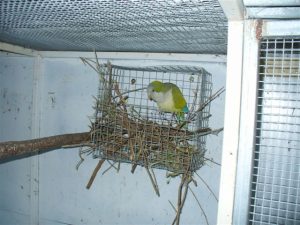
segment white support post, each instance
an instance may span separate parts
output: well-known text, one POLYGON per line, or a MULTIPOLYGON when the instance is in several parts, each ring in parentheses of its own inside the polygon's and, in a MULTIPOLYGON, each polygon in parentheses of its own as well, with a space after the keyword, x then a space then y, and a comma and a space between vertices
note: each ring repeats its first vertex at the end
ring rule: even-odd
POLYGON ((243 20, 244 16, 244 7, 243 0, 219 0, 219 2, 226 16, 229 21, 236 21, 243 20))
POLYGON ((225 112, 223 143, 222 163, 220 186, 217 224, 232 224, 233 218, 234 197, 235 191, 235 184, 237 160, 238 154, 239 134, 240 116, 241 94, 242 73, 243 51, 243 21, 230 21, 228 25, 228 31, 227 70, 226 89, 225 112))
POLYGON ((250 188, 252 168, 253 150, 254 146, 255 134, 256 108, 257 97, 258 63, 259 41, 262 23, 258 20, 246 20, 244 24, 244 51, 243 56, 244 56, 242 81, 241 104, 240 118, 239 137, 238 159, 236 180, 233 224, 247 224, 250 196, 250 188))

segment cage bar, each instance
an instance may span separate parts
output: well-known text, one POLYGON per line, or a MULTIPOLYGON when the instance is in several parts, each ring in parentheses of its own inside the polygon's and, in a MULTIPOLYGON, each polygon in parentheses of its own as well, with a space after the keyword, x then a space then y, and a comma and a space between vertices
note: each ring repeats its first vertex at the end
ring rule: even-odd
POLYGON ((198 131, 204 131, 208 129, 208 122, 210 115, 210 106, 209 104, 200 111, 197 110, 210 99, 212 87, 211 75, 201 67, 185 66, 128 67, 117 66, 108 64, 104 69, 100 77, 99 94, 96 101, 95 114, 92 125, 92 142, 95 146, 93 154, 96 158, 108 159, 118 162, 124 162, 144 166, 163 169, 177 173, 183 173, 187 171, 194 171, 200 168, 204 164, 204 160, 206 137, 198 131), (154 80, 158 80, 162 82, 171 82, 177 85, 181 90, 187 102, 190 111, 185 115, 185 120, 189 122, 181 128, 180 123, 185 121, 179 121, 174 114, 160 112, 157 107, 156 103, 149 101, 145 88, 154 80))

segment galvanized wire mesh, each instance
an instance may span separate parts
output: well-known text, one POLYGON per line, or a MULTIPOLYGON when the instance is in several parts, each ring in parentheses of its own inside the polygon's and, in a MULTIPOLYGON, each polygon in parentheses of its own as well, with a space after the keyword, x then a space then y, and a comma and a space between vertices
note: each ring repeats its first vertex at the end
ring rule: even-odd
POLYGON ((54 0, 1 0, 0 5, 0 41, 11 43, 40 50, 79 51, 127 51, 150 52, 179 52, 221 54, 226 54, 227 32, 227 20, 217 0, 195 0, 191 1, 177 0, 91 0, 74 0, 70 1, 54 0))
POLYGON ((94 157, 113 160, 117 162, 126 162, 138 165, 163 169, 173 172, 178 173, 192 172, 200 168, 204 162, 205 147, 206 137, 201 135, 201 131, 205 132, 208 126, 209 112, 209 104, 202 110, 196 113, 196 110, 208 100, 211 95, 212 84, 211 81, 211 75, 203 69, 198 67, 178 66, 170 66, 148 67, 137 68, 116 66, 112 65, 105 68, 100 78, 100 86, 95 109, 95 114, 92 125, 92 143, 96 146, 94 149, 94 157), (158 110, 156 103, 149 101, 147 94, 147 90, 143 89, 154 80, 158 80, 164 82, 171 82, 177 85, 181 90, 188 104, 190 112, 185 117, 186 120, 192 114, 196 115, 190 123, 182 128, 178 128, 179 123, 175 116, 171 113, 163 113, 158 110))
POLYGON ((278 38, 276 39, 264 39, 261 44, 259 78, 257 122, 252 182, 251 187, 251 195, 249 219, 249 224, 275 224, 296 225, 300 224, 300 115, 300 38, 278 38))

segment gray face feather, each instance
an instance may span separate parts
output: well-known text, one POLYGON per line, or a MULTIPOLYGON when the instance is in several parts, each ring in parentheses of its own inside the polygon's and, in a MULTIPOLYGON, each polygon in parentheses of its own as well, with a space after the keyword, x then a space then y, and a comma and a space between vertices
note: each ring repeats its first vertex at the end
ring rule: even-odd
POLYGON ((149 99, 152 101, 152 100, 155 101, 155 99, 153 99, 153 92, 154 94, 153 88, 154 88, 152 84, 149 84, 147 90, 147 94, 149 99))
POLYGON ((153 101, 156 102, 158 107, 160 111, 165 112, 173 112, 174 110, 174 105, 172 93, 172 89, 171 89, 164 93, 162 92, 157 92, 153 90, 154 88, 152 84, 149 84, 147 90, 148 98, 153 101))

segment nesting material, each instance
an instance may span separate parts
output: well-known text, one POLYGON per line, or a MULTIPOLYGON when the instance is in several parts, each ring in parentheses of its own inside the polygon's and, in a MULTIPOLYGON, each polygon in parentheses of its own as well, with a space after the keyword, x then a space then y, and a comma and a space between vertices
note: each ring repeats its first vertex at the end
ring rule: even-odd
POLYGON ((158 168, 168 170, 174 175, 184 174, 195 171, 203 165, 205 160, 205 147, 206 135, 212 132, 208 127, 209 112, 212 86, 210 74, 201 67, 179 66, 137 67, 125 67, 108 64, 102 65, 92 61, 84 61, 89 64, 98 72, 100 81, 99 88, 99 93, 96 98, 95 113, 92 123, 91 130, 91 140, 93 148, 93 156, 97 158, 112 160, 116 162, 124 162, 132 164, 132 173, 137 165, 143 166, 147 168, 158 168), (171 82, 177 85, 181 90, 188 104, 189 112, 185 116, 185 120, 179 122, 173 114, 169 113, 163 113, 159 111, 156 104, 148 99, 146 87, 150 83, 155 80, 166 82, 171 82))

